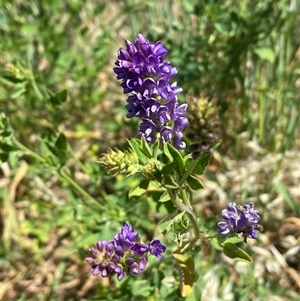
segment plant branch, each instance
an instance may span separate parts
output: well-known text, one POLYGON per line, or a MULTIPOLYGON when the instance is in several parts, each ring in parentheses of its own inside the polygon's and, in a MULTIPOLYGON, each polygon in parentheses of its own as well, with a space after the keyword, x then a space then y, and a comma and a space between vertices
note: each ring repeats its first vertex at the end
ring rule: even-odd
POLYGON ((190 175, 191 175, 194 168, 198 162, 198 160, 192 160, 192 162, 187 170, 183 176, 180 180, 179 182, 179 186, 182 186, 190 175))
MULTIPOLYGON (((190 206, 185 205, 182 201, 177 195, 171 188, 167 188, 168 193, 170 196, 171 200, 177 209, 182 212, 185 211, 191 222, 192 223, 195 235, 193 241, 197 241, 199 239, 200 235, 200 231, 198 226, 197 219, 193 211, 190 207, 190 206)), ((186 192, 182 192, 181 195, 184 194, 186 194, 186 192)), ((183 197, 186 198, 186 195, 183 197)))

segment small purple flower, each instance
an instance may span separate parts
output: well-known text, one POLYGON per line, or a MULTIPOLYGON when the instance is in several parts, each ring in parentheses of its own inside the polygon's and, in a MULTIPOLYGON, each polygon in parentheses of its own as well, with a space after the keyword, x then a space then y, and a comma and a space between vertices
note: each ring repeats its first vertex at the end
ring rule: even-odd
POLYGON ((161 253, 165 252, 166 248, 159 240, 152 240, 149 244, 150 255, 151 254, 155 256, 160 259, 162 259, 162 257, 161 253))
POLYGON ((225 237, 231 234, 236 234, 241 237, 244 237, 244 241, 247 242, 247 238, 257 238, 256 230, 262 231, 263 230, 262 226, 258 224, 260 217, 257 210, 254 210, 254 203, 250 202, 242 206, 238 206, 234 203, 229 203, 226 209, 222 209, 222 217, 225 221, 218 223, 219 229, 219 233, 224 237, 225 237))
POLYGON ((123 248, 124 251, 127 251, 130 247, 134 245, 134 244, 138 239, 138 234, 133 231, 133 227, 127 224, 128 223, 123 223, 123 226, 120 233, 117 234, 114 239, 114 244, 119 247, 123 248))
POLYGON ((237 224, 240 217, 236 207, 236 204, 234 203, 229 203, 227 207, 227 209, 223 209, 222 212, 222 218, 226 220, 226 222, 221 222, 218 224, 220 228, 220 234, 224 235, 222 236, 227 236, 225 235, 236 233, 237 228, 237 224))
POLYGON ((149 143, 153 143, 158 138, 164 143, 171 140, 176 148, 181 149, 185 149, 185 143, 181 141, 183 129, 187 126, 188 122, 187 118, 185 117, 187 106, 186 104, 180 106, 178 102, 177 96, 182 90, 175 82, 170 85, 169 81, 177 72, 170 62, 163 60, 167 52, 160 41, 153 43, 149 41, 140 34, 139 33, 133 44, 132 42, 125 40, 126 49, 120 48, 118 52, 118 58, 113 69, 117 76, 117 79, 122 80, 121 85, 125 94, 131 93, 128 98, 126 108, 128 111, 127 118, 137 117, 141 118, 142 122, 140 126, 139 137, 143 136, 149 143))
POLYGON ((140 256, 145 254, 145 253, 149 251, 149 248, 145 245, 141 243, 139 243, 135 244, 133 247, 132 246, 130 250, 136 255, 140 256))
POLYGON ((118 281, 122 279, 128 274, 138 275, 146 268, 149 253, 161 259, 161 255, 167 248, 158 240, 151 241, 148 246, 142 243, 138 235, 134 230, 132 226, 124 222, 121 230, 112 241, 101 240, 96 243, 96 247, 90 247, 88 250, 91 256, 85 259, 90 266, 90 271, 94 276, 101 274, 102 277, 110 277, 116 274, 118 281))

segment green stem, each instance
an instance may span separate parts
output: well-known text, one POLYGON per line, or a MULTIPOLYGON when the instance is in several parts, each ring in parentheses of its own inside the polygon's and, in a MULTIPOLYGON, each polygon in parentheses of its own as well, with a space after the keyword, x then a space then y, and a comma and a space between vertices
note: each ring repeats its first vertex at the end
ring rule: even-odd
POLYGON ((82 162, 79 159, 75 154, 72 148, 70 147, 68 147, 68 152, 73 158, 76 162, 80 168, 85 174, 89 174, 89 172, 82 162))
POLYGON ((198 160, 192 160, 192 162, 187 170, 183 176, 180 180, 179 182, 179 186, 183 186, 182 185, 192 173, 192 172, 194 168, 198 162, 198 160))
MULTIPOLYGON (((108 213, 108 212, 107 208, 100 204, 97 200, 92 197, 84 190, 68 175, 61 169, 60 170, 56 170, 57 174, 62 178, 68 182, 75 190, 86 198, 93 201, 94 202, 96 202, 100 209, 108 213)), ((13 137, 13 143, 21 150, 22 150, 27 154, 35 158, 41 162, 46 164, 46 160, 42 157, 31 150, 18 141, 13 137)))
POLYGON ((33 75, 32 75, 31 79, 31 83, 34 90, 36 94, 40 100, 43 100, 44 98, 42 94, 37 86, 33 75))
POLYGON ((187 211, 187 214, 192 224, 194 231, 194 239, 192 241, 196 242, 200 237, 200 232, 198 224, 197 219, 193 211, 190 209, 191 210, 187 211))
POLYGON ((191 207, 190 204, 190 202, 188 196, 186 192, 186 190, 182 190, 181 193, 181 197, 182 199, 184 204, 190 207, 191 207))
POLYGON ((107 208, 100 204, 97 200, 92 197, 84 190, 65 172, 61 169, 58 172, 60 176, 64 178, 75 190, 86 198, 93 201, 93 202, 97 203, 97 204, 99 208, 107 213, 109 213, 108 212, 107 208))
POLYGON ((21 150, 23 150, 26 154, 31 156, 35 158, 41 162, 45 163, 46 161, 43 157, 37 154, 28 148, 18 141, 13 137, 12 139, 14 144, 21 150))
MULTIPOLYGON (((167 189, 168 193, 170 196, 171 200, 177 209, 182 212, 185 211, 193 226, 195 235, 193 241, 197 241, 199 239, 200 235, 200 231, 198 226, 197 219, 192 209, 188 206, 184 204, 174 192, 172 189, 168 188, 167 189)), ((183 194, 187 194, 185 193, 181 193, 181 195, 183 194)), ((182 196, 185 198, 188 196, 182 196)))

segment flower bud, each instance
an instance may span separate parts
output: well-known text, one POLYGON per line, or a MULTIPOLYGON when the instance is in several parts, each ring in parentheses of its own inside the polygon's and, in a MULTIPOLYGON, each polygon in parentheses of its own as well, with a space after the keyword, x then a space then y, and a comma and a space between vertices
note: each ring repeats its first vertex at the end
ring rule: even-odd
POLYGON ((114 176, 121 174, 130 175, 135 173, 139 170, 138 159, 138 158, 135 153, 131 152, 122 152, 121 150, 117 149, 114 150, 110 149, 107 152, 102 155, 98 162, 111 174, 114 176))
POLYGON ((154 158, 151 159, 150 158, 143 168, 142 173, 145 178, 152 179, 156 179, 160 177, 160 172, 162 168, 161 162, 154 158))

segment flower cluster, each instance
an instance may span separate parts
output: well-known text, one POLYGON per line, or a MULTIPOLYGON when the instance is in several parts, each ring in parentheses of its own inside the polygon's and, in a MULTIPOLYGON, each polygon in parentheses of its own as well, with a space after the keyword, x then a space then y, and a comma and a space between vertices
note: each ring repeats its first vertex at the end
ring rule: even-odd
POLYGON ((238 206, 234 203, 229 203, 226 209, 222 209, 222 218, 226 220, 226 222, 218 222, 219 229, 219 233, 224 237, 230 234, 236 234, 241 237, 244 237, 244 241, 247 242, 247 238, 257 238, 256 230, 262 231, 263 230, 262 226, 258 224, 260 217, 258 211, 254 209, 254 203, 250 202, 242 206, 238 206))
POLYGON ((90 270, 93 275, 102 275, 102 277, 110 277, 116 274, 119 281, 129 274, 139 275, 146 267, 148 260, 148 253, 155 256, 160 259, 162 259, 161 253, 165 252, 166 248, 159 240, 153 240, 147 245, 141 243, 137 233, 134 231, 132 226, 124 223, 120 233, 118 233, 112 241, 101 240, 97 242, 96 247, 92 247, 88 249, 92 257, 88 257, 85 259, 91 266, 90 270))
POLYGON ((174 146, 179 149, 185 148, 185 143, 181 141, 183 136, 182 132, 188 123, 185 113, 187 108, 187 104, 179 105, 177 95, 183 90, 178 87, 176 82, 170 84, 169 81, 178 71, 170 63, 164 60, 167 52, 160 41, 154 43, 150 42, 139 33, 137 37, 133 43, 125 39, 126 49, 120 48, 118 52, 118 58, 115 64, 114 71, 117 75, 117 79, 122 80, 121 87, 122 85, 125 94, 130 94, 128 98, 126 107, 128 111, 127 118, 138 117, 142 119, 139 130, 139 137, 144 136, 147 142, 152 143, 156 140, 158 135, 163 144, 168 141, 173 141, 174 146))

